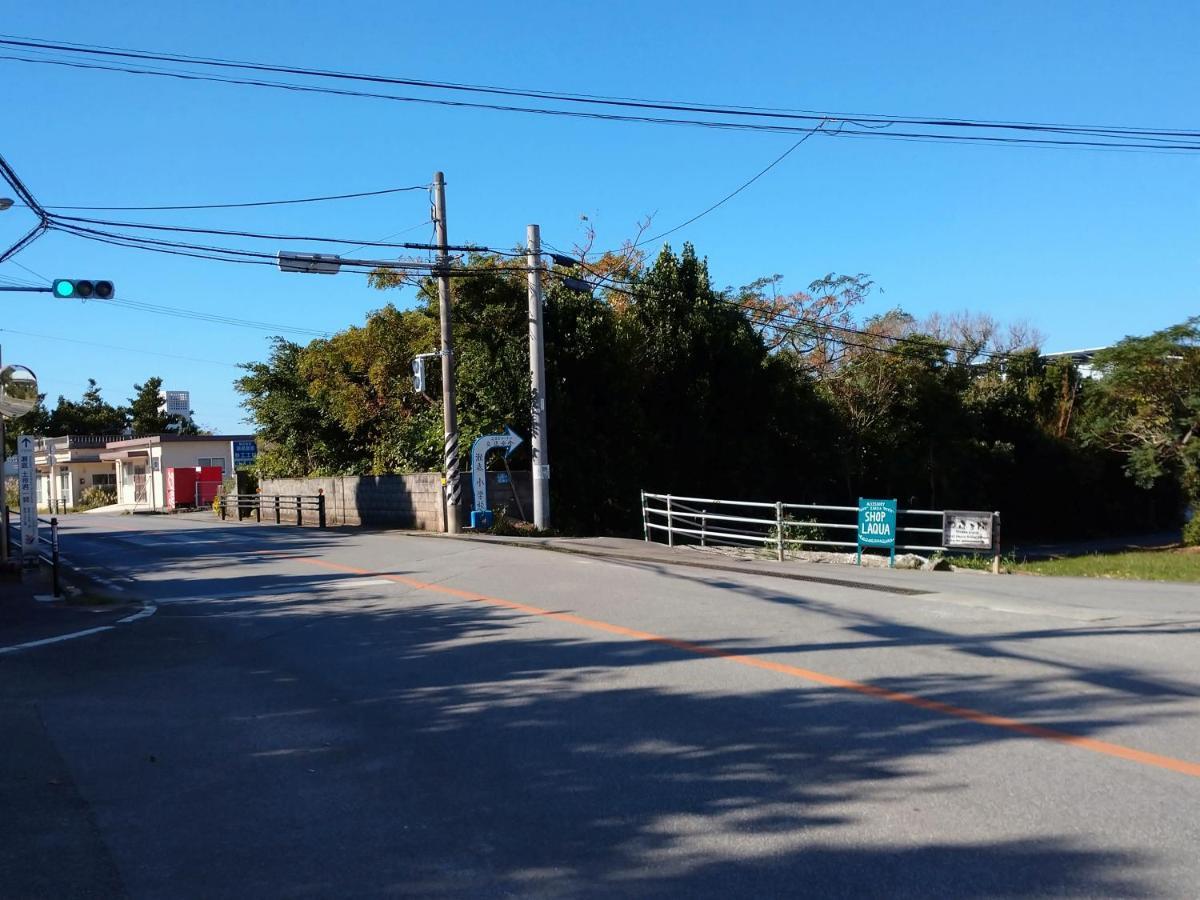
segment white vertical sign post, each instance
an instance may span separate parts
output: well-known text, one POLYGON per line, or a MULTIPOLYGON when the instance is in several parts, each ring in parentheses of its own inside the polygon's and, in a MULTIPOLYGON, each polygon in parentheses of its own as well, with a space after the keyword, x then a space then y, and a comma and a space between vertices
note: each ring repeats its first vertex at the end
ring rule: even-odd
POLYGON ((28 435, 21 435, 18 439, 18 472, 20 507, 22 566, 27 567, 37 566, 38 557, 38 521, 36 501, 36 471, 34 465, 34 439, 28 435))

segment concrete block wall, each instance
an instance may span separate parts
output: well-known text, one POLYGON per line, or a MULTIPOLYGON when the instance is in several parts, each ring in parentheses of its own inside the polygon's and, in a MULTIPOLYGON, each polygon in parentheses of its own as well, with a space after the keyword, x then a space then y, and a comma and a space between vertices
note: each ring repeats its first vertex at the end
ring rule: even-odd
MULTIPOLYGON (((282 495, 314 495, 323 490, 326 500, 327 524, 414 528, 423 530, 444 531, 445 515, 440 473, 417 473, 405 475, 315 477, 311 478, 263 479, 260 484, 263 500, 263 517, 273 516, 272 503, 265 498, 282 495)), ((488 505, 495 510, 504 506, 512 517, 519 517, 518 505, 524 509, 526 519, 532 518, 532 490, 531 473, 514 471, 512 483, 500 484, 499 479, 504 473, 488 472, 488 505), (521 504, 514 502, 513 491, 514 485, 521 504)), ((465 472, 462 480, 465 508, 468 516, 473 503, 470 477, 465 472)), ((303 511, 304 524, 316 524, 316 511, 303 511)), ((282 521, 295 523, 294 508, 289 512, 285 505, 282 521)))

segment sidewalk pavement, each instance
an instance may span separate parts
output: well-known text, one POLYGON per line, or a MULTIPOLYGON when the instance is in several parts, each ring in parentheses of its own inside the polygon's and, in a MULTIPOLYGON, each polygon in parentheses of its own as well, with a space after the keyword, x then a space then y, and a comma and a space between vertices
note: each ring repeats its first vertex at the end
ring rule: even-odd
POLYGON ((1160 621, 1193 619, 1200 615, 1200 595, 1195 584, 1014 574, 998 575, 972 570, 949 572, 881 568, 792 560, 738 560, 711 549, 688 545, 671 548, 664 544, 624 538, 549 538, 465 534, 456 536, 420 531, 393 531, 397 536, 430 537, 578 554, 648 567, 681 567, 750 576, 776 578, 876 592, 881 603, 903 602, 905 597, 922 597, 1015 614, 1044 615, 1080 621, 1100 621, 1113 618, 1160 621))

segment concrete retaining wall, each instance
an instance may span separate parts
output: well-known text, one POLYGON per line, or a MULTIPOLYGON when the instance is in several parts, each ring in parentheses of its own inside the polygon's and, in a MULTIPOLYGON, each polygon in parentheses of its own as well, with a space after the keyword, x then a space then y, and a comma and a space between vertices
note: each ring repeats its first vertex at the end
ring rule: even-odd
MULTIPOLYGON (((347 476, 262 480, 260 486, 264 498, 280 495, 313 495, 323 490, 326 499, 327 524, 414 528, 441 532, 445 527, 445 515, 440 473, 418 473, 409 475, 347 476)), ((518 505, 513 498, 513 485, 498 483, 504 473, 488 472, 489 506, 494 509, 506 507, 512 517, 519 517, 518 505)), ((527 472, 513 472, 513 480, 527 519, 532 517, 531 475, 527 472)), ((465 472, 462 480, 465 509, 468 515, 473 504, 470 479, 465 472)), ((316 510, 303 512, 305 524, 316 524, 316 510)), ((273 514, 270 501, 263 499, 263 520, 273 514)), ((284 506, 282 521, 295 523, 294 507, 289 514, 284 506)))

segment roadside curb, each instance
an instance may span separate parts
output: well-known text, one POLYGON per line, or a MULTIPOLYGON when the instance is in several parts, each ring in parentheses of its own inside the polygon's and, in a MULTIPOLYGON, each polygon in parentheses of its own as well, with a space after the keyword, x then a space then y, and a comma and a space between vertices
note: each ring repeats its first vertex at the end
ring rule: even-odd
POLYGON ((913 588, 800 573, 756 569, 751 567, 690 559, 667 559, 657 556, 596 548, 571 547, 553 544, 553 539, 537 538, 519 541, 500 540, 479 535, 448 535, 443 533, 417 532, 404 530, 392 533, 413 537, 435 537, 440 539, 548 551, 565 554, 617 561, 677 566, 774 578, 906 596, 924 596, 935 592, 927 589, 913 588))

